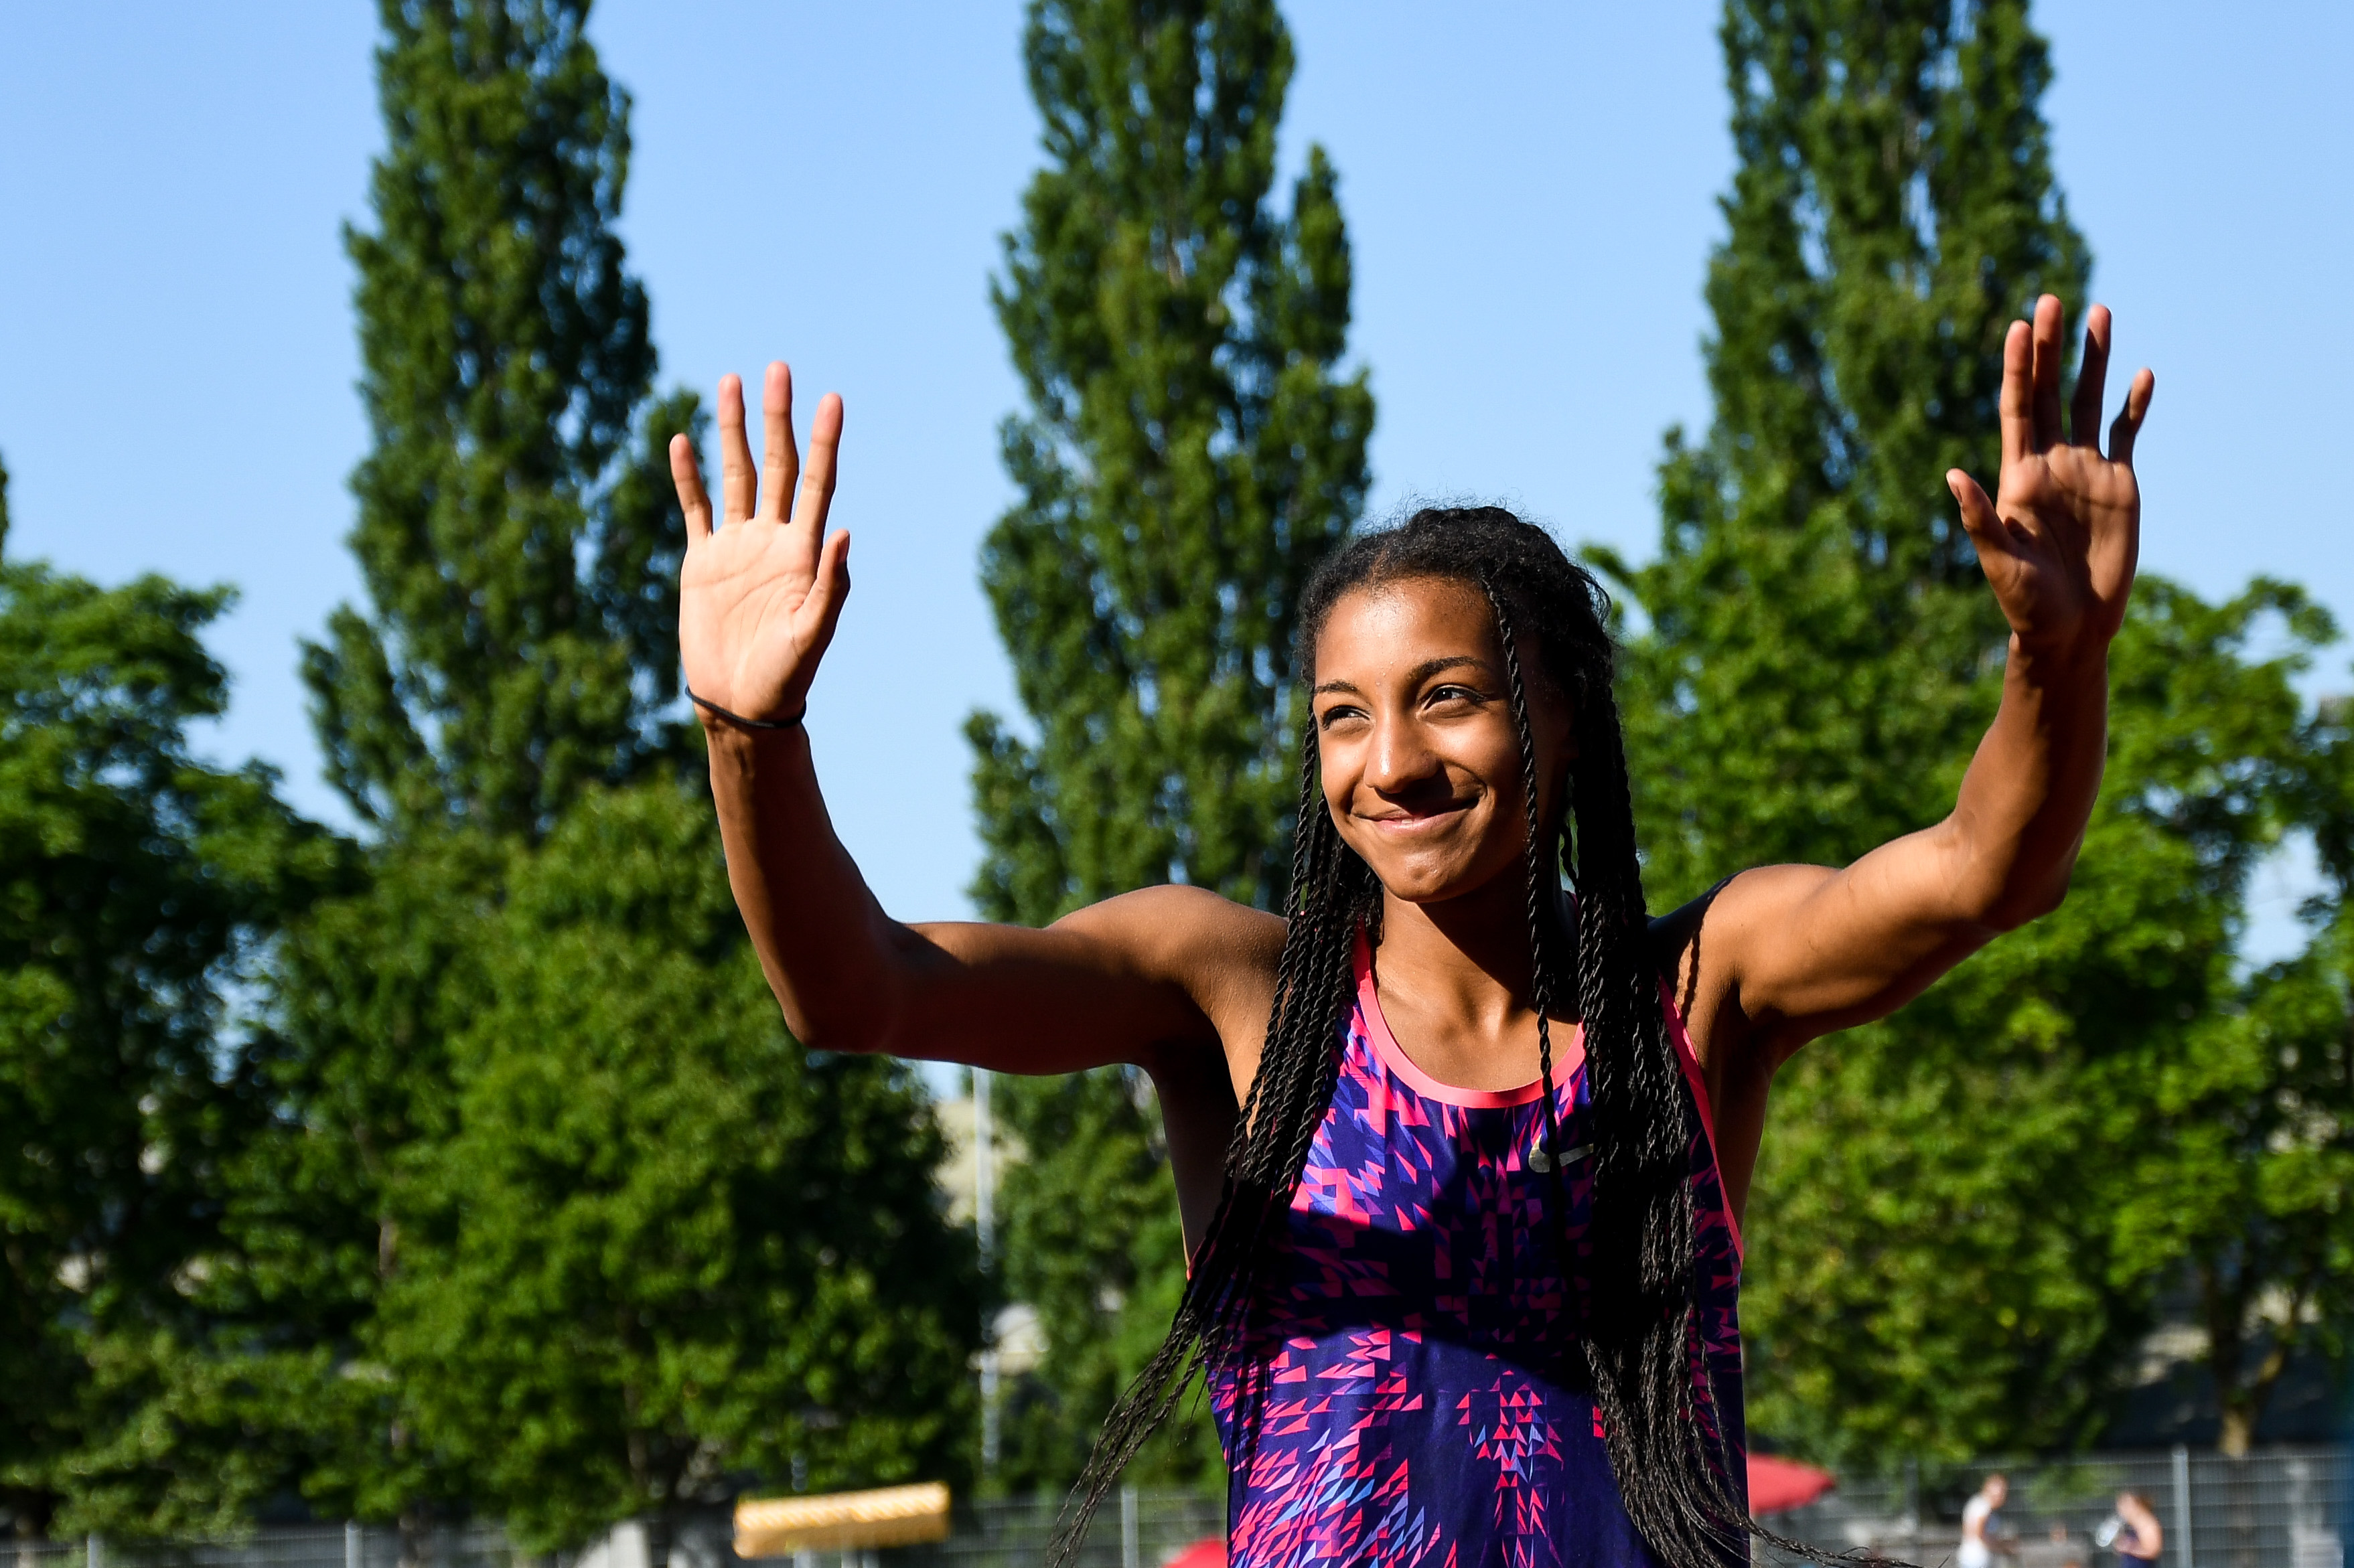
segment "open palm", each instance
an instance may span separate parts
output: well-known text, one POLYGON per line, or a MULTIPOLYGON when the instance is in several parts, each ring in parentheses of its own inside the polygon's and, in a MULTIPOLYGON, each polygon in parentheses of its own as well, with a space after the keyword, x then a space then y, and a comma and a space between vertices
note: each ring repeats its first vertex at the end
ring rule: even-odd
POLYGON ((680 657, 689 690, 707 704, 755 720, 790 719, 801 713, 817 665, 832 635, 849 588, 847 532, 825 535, 842 429, 842 404, 832 393, 822 399, 812 426, 808 467, 802 467, 792 432, 790 371, 780 363, 769 365, 763 387, 764 462, 756 472, 748 445, 741 382, 732 375, 722 379, 718 395, 722 452, 722 521, 717 528, 690 440, 675 436, 669 453, 689 537, 680 581, 680 657))
POLYGON ((2014 322, 2007 337, 2000 401, 2001 471, 1994 500, 1961 469, 1946 476, 1987 577, 2023 650, 2064 653, 2107 643, 2121 624, 2138 556, 2139 493, 2131 463, 2133 445, 2154 391, 2154 376, 2146 367, 2136 374, 2110 432, 2108 456, 2100 451, 2099 433, 2112 320, 2105 306, 2091 308, 2077 386, 2064 432, 2060 397, 2062 304, 2047 294, 2038 302, 2032 323, 2014 322))

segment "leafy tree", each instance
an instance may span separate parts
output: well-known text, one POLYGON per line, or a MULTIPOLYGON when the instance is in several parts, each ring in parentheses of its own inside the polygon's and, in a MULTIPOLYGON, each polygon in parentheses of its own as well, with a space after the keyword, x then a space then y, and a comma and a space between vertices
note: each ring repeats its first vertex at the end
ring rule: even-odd
POLYGON ((736 916, 707 801, 661 781, 582 799, 543 845, 509 869, 503 905, 473 927, 483 1003, 451 1036, 455 1126, 404 1193, 403 1266, 385 1289, 378 1341, 400 1376, 404 1408, 528 1541, 576 1542, 618 1518, 711 1495, 731 1473, 793 1474, 816 1489, 962 1474, 972 1407, 966 1365, 976 1340, 970 1237, 951 1231, 932 1174, 945 1156, 941 1137, 912 1075, 884 1063, 804 1055, 782 1027, 736 916))
MULTIPOLYGON (((1803 0, 1769 5, 1729 0, 1722 30, 1738 163, 1706 289, 1716 327, 1705 348, 1716 417, 1704 442, 1667 440, 1659 556, 1640 569, 1597 551, 1645 617, 1628 660, 1628 738, 1655 905, 1665 908, 1744 865, 1795 860, 1838 863, 1942 815, 1998 696, 2005 630, 1941 482, 1953 466, 1990 477, 1999 465, 1997 402, 2006 324, 2043 291, 2082 309, 2090 261, 2053 181, 2039 104, 2051 68, 2021 0, 1803 0)), ((2074 1094, 2085 1004, 2113 1001, 2118 1033, 2212 981, 2202 958, 2136 993, 2152 926, 2169 915, 2199 915, 2183 933, 2220 949, 2216 910, 2178 911, 2158 865, 2119 862, 2095 827, 2070 916, 2009 940, 1890 1022, 1811 1048, 1783 1075, 1753 1202, 1749 1300, 1754 1427, 1856 1464, 2063 1440, 2094 1421, 2133 1310, 2108 1284, 2103 1216, 2063 1175, 2093 1113, 2074 1094), (2148 920, 2111 928, 2080 916, 2105 897, 2148 920)))
POLYGON ((1951 467, 1990 477, 1999 469, 1997 404, 2006 326, 2045 291, 2082 311, 2091 262, 2052 179, 2039 103, 2051 67, 2021 0, 1801 1, 1767 5, 1728 0, 1722 31, 1738 164, 1705 290, 1715 325, 1705 354, 1716 418, 1702 445, 1670 430, 1662 468, 1659 557, 1638 571, 1598 550, 1649 620, 1631 650, 1629 724, 1655 902, 1681 901, 1738 865, 1793 859, 1840 863, 1942 814, 1992 707, 2006 632, 1942 482, 1951 467))
POLYGON ((146 577, 111 591, 30 563, 0 566, 0 1498, 21 1534, 101 1528, 127 1534, 210 1527, 284 1481, 287 1456, 251 1440, 257 1390, 232 1378, 195 1388, 180 1349, 208 1331, 200 1298, 222 1237, 225 1176, 263 1119, 255 1038, 239 1014, 268 932, 340 875, 340 848, 279 801, 269 768, 216 769, 192 755, 188 726, 224 711, 228 680, 198 638, 230 597, 146 577), (166 1384, 178 1403, 161 1406, 150 1394, 166 1384))
MULTIPOLYGON (((2354 1326, 2354 922, 2347 900, 2354 872, 2346 852, 2354 826, 2354 774, 2343 703, 2329 704, 2309 718, 2262 776, 2228 752, 2198 759, 2211 775, 2287 799, 2286 821, 2311 831, 2328 875, 2311 943, 2301 956, 2248 975, 2231 1011, 2202 1020, 2189 1050, 2158 1065, 2151 1094, 2156 1114, 2134 1132, 2137 1150, 2118 1210, 2119 1257, 2183 1260, 2221 1416, 2221 1446, 2234 1456, 2247 1452, 2272 1393, 2296 1355, 2317 1353, 2343 1365, 2354 1326)), ((2258 590, 2293 618, 2300 654, 2327 639, 2327 620, 2292 589, 2258 590)), ((2250 717, 2221 709, 2235 694, 2214 693, 2202 724, 2247 726, 2250 717)), ((2268 736, 2282 734, 2283 693, 2256 709, 2268 736)))
POLYGON ((678 745, 660 715, 675 698, 675 573, 684 536, 667 475, 667 440, 701 421, 691 394, 649 403, 655 362, 645 296, 613 231, 626 176, 628 98, 605 77, 584 31, 587 0, 383 0, 377 79, 388 143, 372 175, 376 232, 350 230, 372 450, 352 479, 361 514, 352 538, 374 610, 338 609, 328 645, 307 647, 303 664, 333 779, 366 821, 394 824, 439 818, 528 835, 544 830, 584 783, 629 778, 678 745))
MULTIPOLYGON (((1284 215, 1268 203, 1292 46, 1272 0, 1033 0, 1023 46, 1048 163, 1034 178, 993 297, 1032 409, 1002 427, 1005 463, 1022 495, 985 541, 981 570, 1035 742, 980 714, 969 725, 985 856, 974 896, 989 916, 1042 924, 1079 905, 1146 884, 1179 879, 1267 906, 1281 896, 1296 779, 1288 689, 1295 599, 1308 574, 1361 512, 1373 404, 1363 376, 1339 374, 1349 318, 1351 261, 1331 163, 1313 147, 1284 215)), ((1128 1074, 1106 1071, 1070 1084, 1010 1085, 1005 1117, 1035 1158, 1008 1176, 1007 1288, 1038 1304, 1050 1349, 1004 1474, 1013 1485, 1055 1484, 1074 1476, 1112 1393, 1166 1322, 1182 1261, 1173 1225, 1073 1235, 1058 1204, 1169 1213, 1174 1200, 1148 1097, 1128 1074), (1098 1153, 1111 1159, 1110 1175, 1082 1163, 1098 1153)), ((1178 1470, 1200 1474, 1207 1451, 1196 1430, 1178 1470)))
MULTIPOLYGON (((2314 799, 2308 733, 2288 679, 2328 630, 2295 590, 2264 583, 2223 607, 2147 579, 2111 660, 2115 697, 2109 775, 2066 907, 1975 959, 1893 1019, 1809 1049, 1784 1074, 1757 1180, 1748 1308, 1753 1425, 1764 1435, 1857 1467, 2080 1442, 2097 1433, 2121 1359, 2147 1321, 2155 1290, 2187 1262, 2202 1287, 2227 1412, 2256 1404, 2287 1335, 2253 1349, 2265 1307, 2338 1293, 2347 1245, 2324 1184, 2340 1173, 2344 1121, 2323 1091, 2343 1062, 2328 1033, 2343 996, 2329 944, 2245 987, 2233 971, 2249 867, 2314 799), (2250 638, 2268 618, 2286 618, 2290 652, 2257 660, 2250 638)), ((1655 898, 1664 907, 1742 865, 1790 859, 1838 863, 1943 814, 1998 694, 2005 633, 1939 481, 1948 467, 1994 472, 2005 323, 2046 290, 2082 309, 2090 261, 2052 180, 2039 101, 2051 69, 2022 4, 1728 3, 1723 34, 1739 163, 1709 281, 1715 423, 1700 446, 1671 431, 1661 471, 1661 554, 1640 570, 1606 556, 1646 619, 1628 662, 1629 723, 1655 898)))
POLYGON ((1750 1314, 1756 1426, 1812 1451, 1868 1467, 1912 1454, 1937 1460, 2096 1437, 2120 1364, 2186 1254, 2178 1226, 2217 1214, 2228 1193, 2199 1194, 2216 1090, 2250 1087, 2248 1054, 2218 1054, 2219 1039, 2245 1030, 2233 959, 2250 868, 2284 829, 2302 770, 2304 727, 2291 678, 2323 628, 2295 591, 2263 583, 2226 606, 2210 606, 2162 579, 2145 578, 2114 653, 2110 769, 2066 906, 1986 951, 1888 1024, 1818 1044, 1786 1070, 1753 1206, 1756 1271, 1750 1314), (2284 611, 2297 635, 2283 657, 2254 659, 2250 645, 2284 611), (2188 1084, 2209 1086, 2206 1104, 2186 1105, 2188 1084))
POLYGON ((234 1209, 241 1303, 279 1325, 265 1364, 302 1396, 305 1490, 317 1507, 421 1526, 442 1508, 494 1511, 546 1543, 574 1545, 613 1520, 670 1511, 747 1473, 887 1479, 935 1463, 960 1414, 972 1267, 930 1197, 938 1130, 895 1068, 879 1061, 804 1064, 751 977, 707 812, 688 789, 697 743, 675 713, 675 572, 684 534, 667 473, 666 440, 702 423, 692 397, 654 401, 646 301, 613 230, 626 176, 628 105, 584 36, 585 0, 386 0, 377 69, 387 145, 374 172, 375 231, 351 234, 372 449, 354 477, 367 612, 345 608, 304 662, 332 777, 375 832, 366 888, 323 906, 287 935, 273 967, 273 1132, 245 1163, 234 1209))

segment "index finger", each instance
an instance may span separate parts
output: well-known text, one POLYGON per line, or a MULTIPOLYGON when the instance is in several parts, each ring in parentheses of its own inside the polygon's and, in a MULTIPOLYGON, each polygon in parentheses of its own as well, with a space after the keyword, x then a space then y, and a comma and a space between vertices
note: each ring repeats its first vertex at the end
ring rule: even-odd
POLYGON ((712 533, 712 508, 700 471, 692 439, 684 432, 673 435, 669 447, 670 468, 683 513, 690 546, 708 539, 712 533))
POLYGON ((843 419, 843 402, 837 394, 828 393, 822 397, 812 422, 811 447, 794 509, 792 523, 810 524, 811 542, 822 538, 835 488, 838 451, 843 419))

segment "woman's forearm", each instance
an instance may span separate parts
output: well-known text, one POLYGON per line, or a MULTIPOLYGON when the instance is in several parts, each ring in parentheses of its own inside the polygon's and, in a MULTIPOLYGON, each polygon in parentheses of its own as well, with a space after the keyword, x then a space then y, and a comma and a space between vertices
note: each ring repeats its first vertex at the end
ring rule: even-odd
POLYGON ((885 1047, 908 976, 901 927, 886 916, 832 830, 817 779, 806 729, 758 733, 707 719, 710 778, 726 855, 730 884, 759 961, 794 1035, 811 1048, 864 1052, 885 1047))
POLYGON ((2098 790, 2105 760, 2107 681, 2105 640, 2088 649, 2031 651, 2013 638, 1999 710, 1972 760, 1947 825, 1956 917, 1994 929, 2011 929, 2057 906, 2064 894, 2098 790))

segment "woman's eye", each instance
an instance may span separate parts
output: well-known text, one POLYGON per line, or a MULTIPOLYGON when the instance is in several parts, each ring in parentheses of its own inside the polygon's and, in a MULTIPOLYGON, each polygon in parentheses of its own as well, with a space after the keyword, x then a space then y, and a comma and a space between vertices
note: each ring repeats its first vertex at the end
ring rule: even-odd
POLYGON ((1345 722, 1364 717, 1362 710, 1348 706, 1335 706, 1325 711, 1318 719, 1320 730, 1330 730, 1345 722))
POLYGON ((1476 703, 1485 700, 1480 694, 1469 687, 1450 684, 1435 688, 1430 694, 1430 699, 1433 703, 1465 701, 1476 703))

